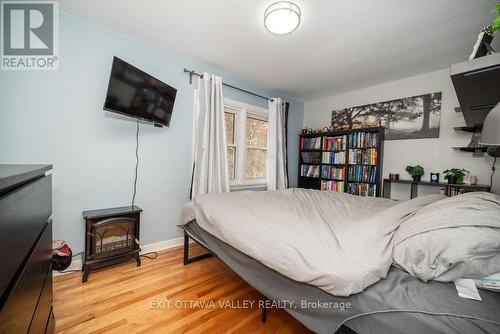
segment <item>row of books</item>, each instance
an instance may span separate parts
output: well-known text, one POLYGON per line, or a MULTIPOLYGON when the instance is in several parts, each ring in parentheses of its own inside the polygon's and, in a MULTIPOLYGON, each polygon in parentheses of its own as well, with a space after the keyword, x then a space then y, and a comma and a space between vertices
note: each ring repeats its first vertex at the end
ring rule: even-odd
POLYGON ((450 186, 449 185, 445 187, 447 188, 441 189, 441 193, 449 197, 450 197, 462 194, 467 192, 466 189, 460 187, 450 186))
POLYGON ((346 160, 346 152, 344 151, 342 152, 323 152, 322 155, 322 163, 331 164, 345 164, 346 160))
POLYGON ((301 176, 312 177, 320 178, 319 177, 319 166, 315 165, 302 165, 301 168, 301 176))
POLYGON ((321 159, 321 152, 301 152, 302 160, 303 163, 310 164, 319 164, 321 159))
POLYGON ((344 192, 345 190, 345 183, 342 181, 321 181, 321 190, 326 190, 340 192, 344 192))
POLYGON ((376 197, 376 192, 377 188, 375 184, 357 183, 348 183, 347 186, 347 192, 351 194, 361 196, 376 197))
POLYGON ((373 147, 378 147, 378 132, 357 132, 349 135, 349 141, 350 147, 360 148, 373 147))
POLYGON ((321 137, 306 138, 302 137, 301 136, 300 148, 303 149, 321 149, 321 137))
POLYGON ((349 163, 352 164, 375 165, 376 165, 378 161, 377 158, 377 149, 373 148, 369 148, 371 149, 350 149, 349 152, 349 163))
POLYGON ((341 180, 345 180, 345 167, 339 168, 332 166, 322 166, 322 170, 321 175, 322 178, 332 179, 341 180))
POLYGON ((323 137, 323 150, 327 151, 340 150, 345 150, 346 148, 347 141, 347 137, 345 134, 344 136, 332 137, 323 137))
POLYGON ((348 175, 348 181, 357 182, 369 182, 374 183, 376 182, 377 172, 377 167, 375 166, 369 166, 358 165, 354 166, 349 166, 348 175))

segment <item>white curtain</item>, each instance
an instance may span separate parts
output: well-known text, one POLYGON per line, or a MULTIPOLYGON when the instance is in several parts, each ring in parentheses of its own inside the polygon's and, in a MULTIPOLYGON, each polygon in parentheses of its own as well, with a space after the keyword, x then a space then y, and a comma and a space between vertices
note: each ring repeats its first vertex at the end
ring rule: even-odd
POLYGON ((193 154, 194 164, 191 195, 192 198, 205 193, 216 193, 227 192, 230 190, 228 172, 224 117, 224 105, 222 79, 221 77, 205 73, 202 78, 198 78, 194 96, 193 135, 193 154))
POLYGON ((283 101, 279 98, 273 98, 273 100, 268 102, 268 130, 267 163, 267 190, 273 190, 286 189, 288 186, 288 182, 286 166, 287 165, 286 160, 287 155, 286 146, 286 107, 283 101))

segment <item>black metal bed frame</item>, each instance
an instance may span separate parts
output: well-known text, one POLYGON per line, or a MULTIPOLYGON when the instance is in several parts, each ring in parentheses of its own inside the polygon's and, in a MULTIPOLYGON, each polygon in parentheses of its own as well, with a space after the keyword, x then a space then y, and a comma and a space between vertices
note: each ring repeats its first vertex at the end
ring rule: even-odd
MULTIPOLYGON (((199 242, 194 238, 190 238, 189 234, 184 229, 184 242, 183 259, 184 265, 188 265, 188 264, 202 260, 207 258, 214 257, 218 258, 220 260, 215 253, 214 253, 208 248, 204 245, 199 242), (190 239, 203 248, 207 251, 207 253, 193 257, 189 258, 189 241, 190 239)), ((267 319, 267 306, 266 308, 268 298, 265 296, 263 296, 263 303, 264 307, 261 310, 261 323, 265 323, 267 319)), ((225 263, 222 260, 220 261, 225 263)))
MULTIPOLYGON (((184 244, 183 257, 184 265, 188 265, 188 264, 212 257, 215 257, 225 264, 224 261, 220 260, 217 255, 213 252, 207 247, 194 238, 190 237, 184 228, 184 244), (207 251, 207 253, 190 258, 189 255, 189 240, 191 239, 197 244, 203 248, 207 251)), ((263 295, 262 299, 263 303, 262 303, 264 307, 261 310, 261 322, 266 324, 267 316, 267 309, 266 305, 267 305, 266 301, 270 299, 263 295)), ((343 324, 334 334, 358 334, 348 327, 343 324)))

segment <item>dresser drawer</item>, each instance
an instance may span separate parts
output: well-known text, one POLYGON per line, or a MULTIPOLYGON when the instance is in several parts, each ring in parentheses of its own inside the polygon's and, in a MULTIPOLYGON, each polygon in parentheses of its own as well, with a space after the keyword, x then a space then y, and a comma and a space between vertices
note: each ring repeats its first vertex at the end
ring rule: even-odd
MULTIPOLYGON (((47 223, 44 228, 43 232, 19 278, 13 287, 12 291, 7 298, 3 307, 0 313, 0 333, 27 333, 34 315, 42 289, 46 281, 47 275, 51 275, 50 268, 51 268, 52 256, 51 242, 52 238, 52 223, 47 223)), ((51 285, 51 276, 48 279, 51 285)), ((47 299, 47 296, 41 297, 47 299)))
POLYGON ((36 311, 31 322, 31 325, 29 329, 29 334, 37 334, 45 332, 52 306, 52 294, 53 290, 52 283, 53 285, 52 272, 52 267, 50 267, 45 279, 45 282, 36 307, 36 311))
POLYGON ((5 299, 5 294, 8 293, 7 288, 11 285, 15 275, 18 271, 20 266, 25 260, 40 234, 44 226, 47 222, 51 214, 51 176, 44 176, 18 189, 0 197, 0 254, 2 254, 0 276, 0 310, 2 307, 2 303, 5 299))
POLYGON ((50 312, 49 317, 45 331, 45 334, 51 334, 55 333, 55 320, 53 312, 53 309, 51 309, 50 312))

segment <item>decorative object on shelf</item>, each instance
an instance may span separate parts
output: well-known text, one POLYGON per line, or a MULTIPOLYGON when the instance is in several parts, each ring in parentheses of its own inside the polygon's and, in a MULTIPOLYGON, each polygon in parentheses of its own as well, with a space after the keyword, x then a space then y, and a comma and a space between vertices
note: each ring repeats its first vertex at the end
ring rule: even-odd
POLYGON ((430 182, 435 183, 439 183, 440 175, 440 173, 430 173, 430 182))
POLYGON ((469 142, 468 147, 478 147, 480 146, 479 143, 481 139, 481 132, 480 130, 475 132, 472 135, 470 143, 469 142))
POLYGON ((395 181, 399 180, 400 177, 399 174, 391 173, 389 174, 389 178, 391 181, 395 181))
POLYGON ((473 48, 473 50, 469 58, 471 60, 488 55, 495 53, 491 46, 494 36, 494 32, 492 26, 487 26, 482 29, 479 34, 476 43, 473 48))
POLYGON ((469 175, 465 175, 464 178, 464 184, 467 185, 476 185, 477 183, 477 176, 469 175))
POLYGON ((444 171, 444 178, 447 180, 449 184, 463 184, 464 182, 464 176, 470 172, 464 169, 452 168, 444 171))
POLYGON ((389 140, 406 139, 438 138, 439 136, 441 109, 441 92, 427 94, 366 105, 341 109, 332 111, 331 125, 335 127, 339 126, 346 129, 362 126, 383 125, 386 129, 385 139, 389 140))
MULTIPOLYGON (((495 166, 497 158, 500 157, 500 102, 488 113, 484 123, 481 142, 480 144, 484 145, 488 147, 487 151, 489 155, 493 157, 494 159, 492 167, 492 172, 490 178, 490 189, 493 184, 493 179, 495 171, 495 166)), ((500 15, 500 8, 499 13, 500 15)))
POLYGON ((298 28, 300 23, 301 15, 301 10, 298 5, 290 1, 280 1, 273 4, 266 8, 264 15, 264 24, 267 30, 272 33, 278 35, 284 35, 289 34, 298 28))
POLYGON ((405 170, 409 173, 412 177, 414 181, 418 182, 422 179, 421 178, 425 173, 424 169, 422 166, 418 165, 414 166, 407 166, 405 170))

